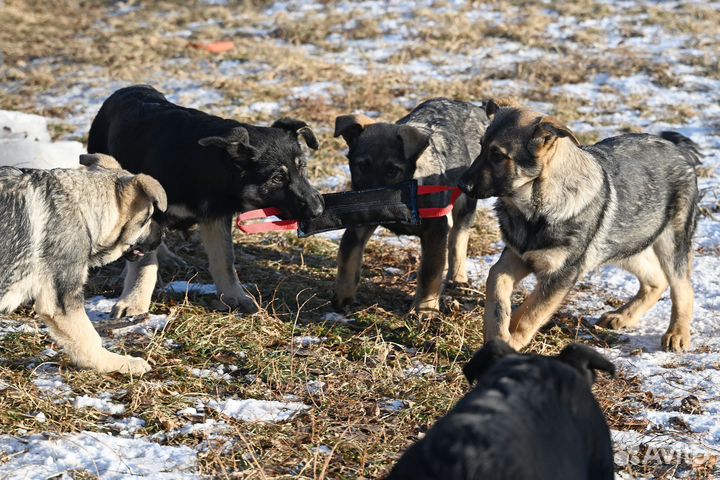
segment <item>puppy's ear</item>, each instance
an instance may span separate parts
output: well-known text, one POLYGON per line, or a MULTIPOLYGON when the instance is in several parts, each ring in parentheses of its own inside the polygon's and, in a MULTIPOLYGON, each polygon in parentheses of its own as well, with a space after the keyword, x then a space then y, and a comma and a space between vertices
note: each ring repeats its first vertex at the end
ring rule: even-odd
POLYGON ((466 378, 471 385, 476 381, 498 361, 507 355, 516 354, 515 350, 502 340, 496 339, 491 339, 479 350, 475 354, 467 364, 463 368, 463 372, 466 378))
POLYGON ((79 158, 80 164, 90 168, 96 167, 111 170, 121 170, 122 168, 118 161, 112 156, 100 153, 94 153, 90 154, 81 154, 79 158))
POLYGON ((509 97, 499 97, 497 98, 489 99, 484 106, 486 114, 489 118, 495 115, 497 111, 501 108, 506 107, 515 108, 519 108, 520 104, 515 100, 509 97))
POLYGON ((348 146, 351 147, 365 128, 370 125, 376 122, 372 119, 362 114, 355 114, 353 115, 344 115, 336 117, 335 124, 334 137, 343 136, 348 146))
POLYGON ((133 176, 131 183, 132 185, 150 199, 155 209, 165 213, 167 209, 168 204, 165 190, 157 180, 150 176, 145 174, 140 174, 133 176))
POLYGON ((199 139, 198 144, 204 147, 215 147, 225 149, 233 158, 241 158, 243 153, 247 154, 250 158, 254 158, 258 152, 250 145, 249 134, 245 128, 239 126, 232 129, 223 136, 212 136, 199 139))
POLYGON ((430 140, 430 136, 424 132, 412 126, 406 125, 402 125, 398 127, 398 138, 402 141, 403 147, 404 155, 407 160, 417 159, 429 145, 430 140))
POLYGON ((308 125, 304 122, 293 118, 281 118, 273 123, 270 127, 284 129, 290 131, 303 138, 309 148, 316 151, 319 147, 319 143, 315 135, 308 125))
POLYGON ((559 138, 568 138, 577 146, 581 145, 571 130, 553 117, 545 116, 539 120, 527 145, 528 150, 532 153, 537 154, 550 145, 559 138))
POLYGON ((589 346, 578 344, 571 344, 563 349, 557 358, 567 364, 574 368, 592 385, 596 378, 596 370, 608 372, 613 377, 616 370, 615 365, 598 352, 589 346))

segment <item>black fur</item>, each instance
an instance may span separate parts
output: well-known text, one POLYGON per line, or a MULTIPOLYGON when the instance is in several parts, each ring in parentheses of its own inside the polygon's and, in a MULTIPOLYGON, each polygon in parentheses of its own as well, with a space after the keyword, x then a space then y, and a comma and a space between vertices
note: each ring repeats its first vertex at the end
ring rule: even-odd
MULTIPOLYGON (((456 185, 459 178, 479 152, 481 139, 487 119, 482 109, 469 103, 439 98, 425 101, 395 123, 373 123, 365 125, 346 121, 349 116, 337 117, 335 136, 342 135, 349 147, 348 156, 354 190, 379 188, 415 178, 422 185, 456 185)), ((416 235, 420 237, 423 251, 414 306, 416 310, 437 310, 442 274, 448 255, 451 264, 459 265, 456 272, 448 272, 448 281, 462 283, 467 281, 464 256, 454 254, 461 249, 453 238, 462 236, 462 232, 471 226, 477 201, 463 195, 457 200, 453 214, 453 225, 451 229, 446 217, 422 220, 420 225, 387 224, 383 226, 398 234, 416 235)), ((376 227, 370 226, 347 229, 341 242, 338 258, 339 270, 333 304, 336 309, 342 310, 354 301, 356 288, 359 280, 362 251, 376 227)), ((420 207, 436 207, 448 205, 450 193, 420 199, 420 207)))
POLYGON ((121 89, 112 94, 104 103, 93 122, 88 138, 88 152, 112 154, 126 170, 136 173, 146 173, 156 178, 166 190, 170 207, 183 207, 193 214, 189 222, 225 217, 239 211, 276 206, 299 218, 311 218, 320 214, 323 208, 322 197, 308 182, 304 175, 305 166, 298 136, 302 136, 311 148, 317 148, 317 140, 305 123, 290 119, 279 120, 271 127, 260 127, 237 122, 173 104, 154 88, 140 85, 121 89))
POLYGON ((612 479, 614 475, 613 455, 609 430, 604 417, 590 389, 595 369, 614 372, 614 366, 591 348, 580 345, 570 345, 557 357, 518 354, 502 341, 492 340, 478 352, 465 369, 466 376, 477 381, 474 388, 444 417, 437 421, 424 437, 404 453, 389 475, 387 480, 486 480, 591 480, 612 479))

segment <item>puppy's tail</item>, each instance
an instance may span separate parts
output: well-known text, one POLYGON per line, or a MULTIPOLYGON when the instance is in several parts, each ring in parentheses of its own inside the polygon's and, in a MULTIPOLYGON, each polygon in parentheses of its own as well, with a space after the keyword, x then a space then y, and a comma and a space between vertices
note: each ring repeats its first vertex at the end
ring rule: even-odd
POLYGON ((694 165, 699 165, 702 163, 700 159, 704 156, 699 150, 699 146, 689 138, 675 131, 664 131, 660 133, 660 137, 675 144, 682 149, 694 165))

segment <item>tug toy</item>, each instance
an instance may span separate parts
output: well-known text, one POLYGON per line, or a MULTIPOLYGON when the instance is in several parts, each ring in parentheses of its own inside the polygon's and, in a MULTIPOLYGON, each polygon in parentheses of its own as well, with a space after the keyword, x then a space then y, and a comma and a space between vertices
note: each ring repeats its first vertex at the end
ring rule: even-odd
POLYGON ((418 225, 422 219, 442 217, 450 213, 461 191, 456 187, 428 185, 418 186, 416 179, 383 188, 327 194, 323 195, 325 206, 323 214, 316 218, 301 221, 281 218, 283 212, 276 208, 266 208, 243 213, 238 216, 236 226, 244 233, 251 234, 278 231, 296 230, 300 238, 327 231, 362 225, 377 225, 393 223, 408 225, 418 225), (418 208, 418 196, 448 192, 452 192, 450 203, 443 207, 418 208), (272 221, 262 221, 272 217, 280 218, 272 221))

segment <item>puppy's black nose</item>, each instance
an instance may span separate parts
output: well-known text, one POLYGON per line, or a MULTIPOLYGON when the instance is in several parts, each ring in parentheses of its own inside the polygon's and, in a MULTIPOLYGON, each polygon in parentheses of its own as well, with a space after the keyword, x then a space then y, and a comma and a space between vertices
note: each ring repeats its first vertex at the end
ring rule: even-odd
POLYGON ((324 200, 321 194, 316 193, 303 205, 303 209, 305 214, 308 218, 315 218, 321 215, 324 211, 325 206, 324 204, 324 200))

